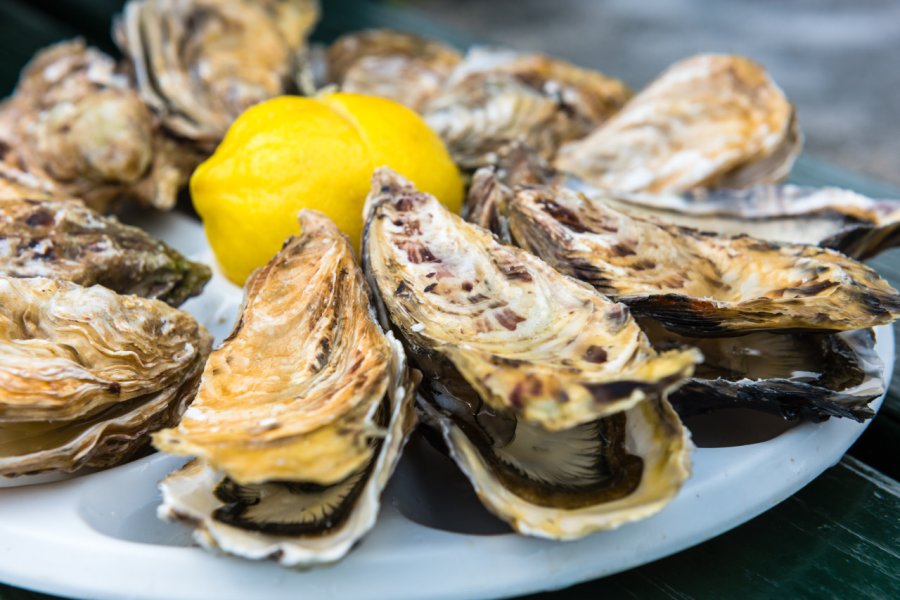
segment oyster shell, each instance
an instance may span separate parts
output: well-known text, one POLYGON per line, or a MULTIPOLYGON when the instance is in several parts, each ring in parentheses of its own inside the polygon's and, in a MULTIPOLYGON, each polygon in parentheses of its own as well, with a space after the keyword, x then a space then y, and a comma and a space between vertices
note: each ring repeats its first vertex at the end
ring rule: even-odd
POLYGON ((744 235, 731 237, 661 223, 626 214, 566 188, 518 189, 509 208, 510 229, 515 240, 563 272, 587 281, 602 292, 629 305, 638 314, 654 317, 668 328, 689 335, 705 337, 769 330, 802 330, 824 332, 867 328, 891 322, 900 315, 900 296, 874 270, 832 250, 807 245, 762 241, 744 235))
POLYGON ((875 415, 867 405, 882 395, 885 389, 883 364, 875 351, 875 335, 870 329, 830 334, 789 334, 755 333, 737 337, 701 338, 676 335, 649 319, 641 319, 639 324, 659 351, 684 346, 696 347, 704 354, 704 362, 698 366, 692 378, 671 395, 671 402, 682 417, 730 407, 748 408, 777 414, 787 419, 821 420, 830 416, 851 418, 860 422, 875 415))
POLYGON ((501 245, 486 231, 466 222, 443 207, 434 197, 417 191, 410 183, 386 167, 376 170, 365 209, 364 266, 381 296, 392 321, 416 363, 427 375, 452 389, 468 386, 494 410, 510 410, 516 416, 557 431, 621 411, 676 386, 691 373, 700 356, 692 350, 656 354, 625 306, 610 301, 587 286, 563 276, 532 255, 517 248, 501 245))
POLYGON ((630 95, 630 90, 621 82, 590 70, 539 54, 522 54, 511 51, 486 48, 473 48, 457 67, 442 91, 424 110, 424 118, 442 137, 455 160, 464 168, 477 168, 491 163, 497 151, 515 140, 523 140, 536 152, 548 159, 553 157, 561 143, 584 136, 621 107, 630 95))
POLYGON ((328 49, 326 55, 327 82, 338 85, 344 91, 380 96, 402 103, 414 110, 421 111, 430 100, 437 95, 454 68, 462 59, 460 53, 445 44, 409 33, 387 30, 368 30, 345 34, 336 40, 328 49))
MULTIPOLYGON (((99 284, 120 293, 160 299, 174 306, 199 293, 212 274, 208 266, 189 260, 161 241, 154 239, 139 228, 123 225, 113 218, 101 216, 77 200, 32 199, 30 195, 0 200, 0 239, 5 240, 0 255, 0 275, 15 277, 43 277, 66 280, 85 286, 99 284)), ((17 193, 28 192, 20 189, 17 193)))
POLYGON ((0 278, 0 417, 0 475, 9 476, 52 470, 71 472, 84 467, 106 467, 122 462, 146 447, 147 433, 177 421, 196 388, 202 367, 211 345, 211 336, 188 314, 155 300, 119 295, 101 286, 83 287, 73 283, 42 278, 0 278))
POLYGON ((0 145, 6 150, 1 159, 12 167, 51 181, 62 195, 81 198, 94 209, 106 211, 124 199, 167 210, 174 205, 178 189, 184 184, 200 157, 161 134, 157 121, 135 92, 128 87, 127 78, 116 72, 114 60, 76 40, 56 44, 38 53, 24 69, 14 95, 0 106, 0 145))
POLYGON ((682 196, 677 195, 636 193, 632 194, 592 189, 584 190, 588 194, 627 212, 682 226, 729 235, 746 234, 756 238, 774 241, 815 244, 834 249, 859 260, 870 258, 900 243, 900 200, 874 200, 844 189, 761 185, 742 190, 697 190, 682 196))
POLYGON ((211 149, 222 137, 233 120, 249 106, 289 91, 308 34, 318 19, 319 9, 317 0, 130 0, 115 27, 116 41, 128 59, 141 97, 160 117, 166 128, 174 134, 194 141, 206 149, 211 149))
POLYGON ((434 397, 427 391, 431 401, 419 401, 425 421, 440 431, 452 457, 467 476, 484 505, 520 533, 558 540, 576 539, 597 531, 611 529, 655 514, 673 497, 690 473, 690 453, 693 447, 686 431, 668 402, 657 397, 645 400, 622 413, 552 433, 506 413, 498 415, 457 401, 442 393, 434 397))
POLYGON ((373 526, 381 491, 393 470, 405 440, 415 421, 412 400, 419 373, 407 370, 402 347, 373 320, 366 286, 347 238, 322 214, 301 210, 301 236, 289 239, 280 253, 248 280, 243 312, 229 339, 209 357, 197 397, 178 426, 155 434, 156 447, 171 454, 196 456, 198 460, 168 477, 162 484, 164 502, 159 513, 165 518, 190 521, 200 544, 249 558, 276 558, 285 566, 338 560, 373 526))
POLYGON ((787 175, 802 145, 793 108, 782 91, 761 67, 747 58, 731 55, 706 54, 688 58, 673 65, 621 109, 616 115, 583 139, 568 143, 560 149, 554 165, 561 171, 573 174, 601 188, 623 191, 680 192, 697 187, 741 187, 778 181, 787 175))

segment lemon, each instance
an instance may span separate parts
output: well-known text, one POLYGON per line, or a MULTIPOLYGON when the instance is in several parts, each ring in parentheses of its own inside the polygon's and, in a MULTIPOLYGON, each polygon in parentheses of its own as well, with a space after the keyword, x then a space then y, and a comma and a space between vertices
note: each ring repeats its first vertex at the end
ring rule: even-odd
POLYGON ((440 139, 415 112, 391 100, 350 93, 331 93, 312 98, 281 96, 253 106, 236 119, 213 155, 196 169, 189 184, 194 206, 203 221, 207 238, 226 277, 241 286, 250 273, 277 253, 286 237, 299 232, 297 212, 304 207, 319 210, 332 219, 358 249, 362 230, 362 210, 374 169, 386 165, 413 181, 419 189, 432 194, 454 211, 460 210, 464 185, 457 169, 440 139))

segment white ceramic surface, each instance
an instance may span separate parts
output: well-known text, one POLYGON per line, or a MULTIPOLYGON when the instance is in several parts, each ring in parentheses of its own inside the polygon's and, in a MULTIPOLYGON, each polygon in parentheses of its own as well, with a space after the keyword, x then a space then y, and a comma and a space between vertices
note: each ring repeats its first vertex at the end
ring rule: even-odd
MULTIPOLYGON (((24 485, 0 490, 0 582, 41 591, 80 598, 221 600, 255 598, 309 598, 400 599, 500 597, 558 588, 640 565, 692 546, 741 524, 790 496, 838 460, 866 426, 847 420, 833 419, 819 424, 802 424, 763 442, 733 447, 699 448, 694 455, 694 474, 671 504, 655 517, 575 542, 559 543, 513 535, 480 508, 462 480, 420 439, 413 442, 386 494, 378 525, 366 540, 340 564, 303 572, 288 571, 268 562, 257 563, 212 555, 192 546, 187 529, 156 520, 156 482, 181 462, 158 454, 111 470, 53 482, 33 480, 24 485)), ((202 296, 185 304, 220 339, 227 334, 241 298, 236 288, 216 276, 202 296)), ((169 214, 143 218, 141 224, 190 256, 210 259, 200 226, 183 216, 169 214)), ((894 341, 890 326, 878 328, 878 351, 889 372, 894 360, 894 341)))

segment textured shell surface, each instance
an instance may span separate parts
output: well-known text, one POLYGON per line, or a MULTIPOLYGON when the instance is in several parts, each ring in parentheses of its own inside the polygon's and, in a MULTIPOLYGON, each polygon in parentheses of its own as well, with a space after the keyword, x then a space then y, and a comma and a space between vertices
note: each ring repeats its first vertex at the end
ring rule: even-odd
POLYGON ((500 244, 488 231, 466 222, 388 168, 377 169, 365 209, 364 266, 415 363, 429 377, 445 385, 471 387, 487 404, 556 431, 621 411, 645 399, 675 387, 690 374, 700 354, 687 350, 656 354, 625 306, 611 301, 580 282, 562 275, 538 258, 520 249, 500 244))
POLYGON ((137 88, 144 101, 157 113, 168 130, 210 149, 221 139, 231 122, 249 106, 289 91, 308 34, 318 20, 319 6, 317 0, 130 0, 115 28, 117 42, 129 61, 137 88))
POLYGON ((376 417, 390 383, 392 355, 390 343, 369 313, 368 290, 346 238, 320 213, 302 211, 300 236, 290 239, 279 254, 266 266, 254 272, 246 286, 245 303, 232 335, 209 357, 197 397, 179 426, 155 435, 156 447, 173 454, 196 456, 242 485, 276 480, 335 484, 368 463, 377 449, 371 442, 381 436, 376 417))
POLYGON ((127 78, 117 72, 111 58, 77 40, 57 44, 38 53, 24 69, 14 95, 0 106, 0 140, 8 150, 3 159, 11 166, 52 181, 63 195, 80 198, 97 210, 105 211, 125 199, 167 210, 174 205, 177 192, 199 160, 194 154, 161 134, 155 117, 128 84, 127 78))
POLYGON ((122 224, 114 218, 100 215, 77 200, 33 199, 27 190, 19 190, 19 197, 0 200, 0 275, 16 277, 43 277, 66 280, 85 286, 100 284, 119 293, 160 299, 174 306, 199 293, 212 274, 209 267, 189 260, 164 243, 151 237, 141 229, 122 224))
POLYGON ((344 91, 384 97, 404 104, 416 111, 421 111, 427 103, 439 93, 446 80, 462 58, 459 52, 445 44, 408 33, 383 29, 348 33, 337 39, 328 49, 326 55, 326 82, 337 85, 344 91))
POLYGON ((630 95, 628 88, 621 82, 596 72, 539 54, 522 54, 508 50, 489 48, 473 48, 453 72, 443 89, 424 110, 425 119, 443 138, 455 160, 467 169, 489 164, 503 147, 517 140, 524 140, 536 152, 548 159, 554 156, 561 143, 584 136, 622 106, 630 95))
POLYGON ((802 140, 798 131, 793 108, 782 91, 759 65, 741 56, 708 54, 695 56, 676 63, 626 104, 620 111, 585 138, 568 143, 560 149, 555 164, 561 171, 573 174, 601 188, 625 191, 680 192, 697 187, 725 186, 738 187, 777 181, 786 176, 799 151, 802 140))
POLYGON ((754 333, 733 337, 700 338, 675 334, 649 319, 641 319, 640 324, 658 350, 664 350, 682 346, 696 347, 704 354, 704 360, 690 380, 672 394, 670 399, 682 417, 727 408, 747 408, 776 414, 790 420, 803 419, 818 421, 831 416, 864 420, 874 415, 869 403, 881 396, 885 389, 884 366, 874 349, 875 337, 871 329, 829 334, 754 333))
POLYGON ((874 270, 833 250, 808 245, 765 241, 745 236, 725 236, 657 222, 618 211, 603 202, 565 188, 537 187, 517 190, 509 209, 511 234, 515 240, 563 272, 589 282, 600 291, 629 305, 636 313, 654 317, 670 329, 697 336, 722 335, 768 330, 840 331, 867 328, 891 322, 900 316, 900 296, 874 270))
POLYGON ((730 189, 696 190, 683 195, 615 192, 593 188, 579 183, 569 182, 573 187, 627 212, 686 227, 731 235, 746 234, 756 238, 782 242, 816 244, 834 249, 859 260, 867 259, 900 244, 900 201, 871 199, 851 191, 837 188, 815 188, 790 185, 761 185, 741 190, 730 189))
POLYGON ((43 278, 0 278, 0 389, 0 473, 6 475, 54 469, 72 471, 83 466, 106 466, 120 462, 145 445, 148 430, 170 425, 179 417, 196 386, 201 367, 211 346, 211 337, 190 315, 155 300, 119 295, 101 286, 83 287, 73 283, 43 278))
POLYGON ((158 511, 163 518, 191 523, 196 540, 205 547, 252 559, 274 558, 287 567, 338 561, 375 523, 382 491, 394 469, 415 420, 413 398, 420 374, 407 368, 402 346, 376 322, 366 285, 347 238, 323 214, 301 210, 301 235, 289 239, 279 254, 248 280, 244 308, 232 334, 211 356, 204 371, 198 396, 178 427, 155 434, 153 443, 166 452, 198 458, 162 481, 163 503, 158 511))

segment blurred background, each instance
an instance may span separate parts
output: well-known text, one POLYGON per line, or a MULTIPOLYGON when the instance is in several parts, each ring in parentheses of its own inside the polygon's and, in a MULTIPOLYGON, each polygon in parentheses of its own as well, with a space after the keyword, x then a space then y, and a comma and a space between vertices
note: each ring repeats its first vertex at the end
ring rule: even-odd
MULTIPOLYGON (((623 79, 639 89, 672 62, 694 53, 715 51, 745 54, 764 64, 796 104, 808 154, 900 186, 900 0, 719 0, 714 2, 695 0, 395 0, 381 3, 408 9, 414 16, 404 28, 420 31, 426 21, 455 32, 457 43, 486 42, 545 52, 623 79)), ((123 0, 0 0, 0 21, 5 25, 0 40, 0 96, 8 95, 14 84, 25 48, 29 54, 50 42, 81 34, 107 51, 114 50, 109 35, 109 15, 119 10, 123 0), (47 28, 47 13, 53 16, 55 26, 47 28)), ((337 17, 349 7, 340 0, 321 0, 327 16, 337 17)), ((322 41, 330 38, 327 26, 318 33, 322 41)), ((354 15, 341 15, 345 22, 353 20, 354 15)))

